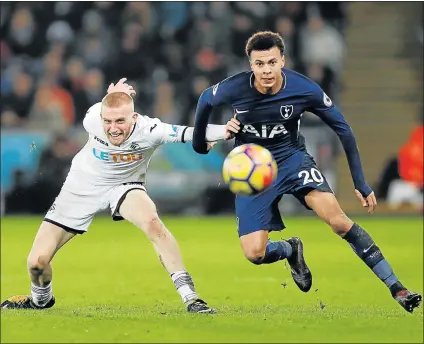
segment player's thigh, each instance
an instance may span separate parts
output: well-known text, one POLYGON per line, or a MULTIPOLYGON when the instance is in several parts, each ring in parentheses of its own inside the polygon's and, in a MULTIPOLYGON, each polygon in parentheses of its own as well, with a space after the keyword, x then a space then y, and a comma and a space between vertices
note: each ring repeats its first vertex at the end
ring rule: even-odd
MULTIPOLYGON (((324 193, 334 194, 324 175, 316 165, 314 160, 308 153, 302 152, 292 157, 293 163, 285 183, 285 191, 296 197, 300 203, 310 210, 312 209, 308 204, 305 197, 313 190, 317 190, 324 193)), ((291 160, 287 163, 290 164, 291 160)))
POLYGON ((278 203, 282 196, 278 194, 276 187, 272 187, 257 195, 251 196, 236 196, 235 203, 235 207, 237 219, 238 233, 239 237, 246 236, 258 231, 279 231, 285 228, 278 207, 278 203))
POLYGON ((158 234, 159 229, 163 227, 158 216, 156 206, 144 189, 136 188, 127 191, 122 197, 119 206, 114 213, 119 215, 123 218, 132 223, 144 231, 147 235, 150 238, 158 234))
POLYGON ((353 223, 345 214, 342 210, 338 201, 333 193, 324 192, 317 190, 311 190, 305 197, 305 201, 308 206, 322 219, 328 224, 329 224, 336 233, 341 234, 345 233, 352 227, 353 223))
POLYGON ((119 221, 124 219, 120 209, 131 210, 126 212, 127 220, 131 222, 134 216, 137 216, 136 212, 151 212, 152 210, 156 211, 156 206, 147 194, 144 183, 140 182, 134 182, 130 183, 124 183, 113 187, 108 193, 106 197, 110 208, 112 219, 115 221, 119 221), (135 204, 141 203, 145 204, 143 209, 137 209, 135 204), (128 195, 134 191, 141 192, 140 194, 128 195), (122 206, 125 200, 125 204, 122 208, 122 206))
POLYGON ((73 238, 77 234, 69 232, 58 226, 49 222, 43 221, 40 226, 35 238, 30 252, 28 258, 28 267, 32 268, 35 267, 43 267, 49 263, 52 259, 58 250, 66 243, 73 238))

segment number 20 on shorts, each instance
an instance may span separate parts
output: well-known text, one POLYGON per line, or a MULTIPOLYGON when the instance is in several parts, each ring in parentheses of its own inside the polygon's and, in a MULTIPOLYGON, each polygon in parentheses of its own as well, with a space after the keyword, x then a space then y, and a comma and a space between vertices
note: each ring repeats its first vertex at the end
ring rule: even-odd
POLYGON ((309 172, 309 170, 303 170, 299 172, 298 176, 299 178, 303 178, 303 186, 312 182, 321 183, 324 181, 324 178, 320 171, 315 168, 311 168, 309 172))

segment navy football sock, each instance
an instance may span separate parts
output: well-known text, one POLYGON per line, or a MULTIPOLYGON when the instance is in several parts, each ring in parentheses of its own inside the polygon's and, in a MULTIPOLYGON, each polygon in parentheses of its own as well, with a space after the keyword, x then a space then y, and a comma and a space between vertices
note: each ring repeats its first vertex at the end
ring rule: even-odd
POLYGON ((346 234, 344 238, 350 245, 355 252, 376 275, 384 282, 394 296, 399 290, 405 289, 394 273, 392 268, 382 254, 378 246, 374 242, 370 236, 365 230, 355 223, 352 227, 346 234))
POLYGON ((283 259, 291 256, 292 252, 292 248, 290 244, 286 241, 268 241, 264 257, 257 259, 254 263, 258 265, 263 264, 269 264, 283 259))

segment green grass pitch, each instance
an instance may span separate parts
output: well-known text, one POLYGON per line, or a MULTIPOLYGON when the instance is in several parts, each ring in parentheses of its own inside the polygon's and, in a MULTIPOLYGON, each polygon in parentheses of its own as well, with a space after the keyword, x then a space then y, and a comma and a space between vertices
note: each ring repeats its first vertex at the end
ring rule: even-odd
MULTIPOLYGON (((296 287, 284 262, 263 266, 255 266, 244 259, 238 240, 234 217, 186 218, 164 217, 164 222, 179 241, 187 269, 192 273, 198 293, 219 311, 216 315, 187 314, 170 279, 160 264, 152 247, 141 231, 126 222, 113 223, 110 218, 99 218, 94 221, 88 233, 73 239, 58 253, 53 262, 53 289, 57 302, 53 309, 42 311, 19 311, 7 310, 1 312, 1 342, 61 343, 180 342, 367 342, 423 342, 423 312, 421 308, 413 314, 406 313, 391 297, 387 289, 355 255, 346 242, 334 235, 328 227, 317 218, 289 218, 285 220, 288 228, 280 233, 272 233, 272 239, 297 235, 304 240, 306 259, 313 273, 314 283, 310 293, 303 293, 296 287)), ((408 288, 423 293, 423 227, 421 218, 376 218, 353 218, 370 232, 399 277, 408 288)), ((26 269, 26 259, 41 218, 37 217, 2 218, 1 229, 1 301, 10 296, 29 292, 29 284, 26 269)))

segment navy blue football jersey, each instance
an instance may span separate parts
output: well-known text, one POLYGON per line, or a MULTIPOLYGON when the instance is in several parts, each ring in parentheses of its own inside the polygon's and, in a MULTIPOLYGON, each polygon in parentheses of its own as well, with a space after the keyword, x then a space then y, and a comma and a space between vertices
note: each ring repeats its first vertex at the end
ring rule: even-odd
POLYGON ((197 105, 193 143, 193 147, 196 152, 203 154, 207 153, 205 138, 206 128, 210 114, 214 107, 225 104, 231 105, 242 127, 240 132, 236 136, 235 144, 256 143, 270 150, 278 163, 282 163, 285 159, 300 150, 306 150, 303 137, 299 131, 301 115, 306 111, 313 113, 319 117, 337 133, 345 150, 355 186, 365 197, 372 191, 366 183, 363 173, 355 138, 350 127, 339 110, 332 102, 319 85, 308 78, 292 70, 284 68, 281 71, 283 79, 282 87, 277 93, 272 95, 260 93, 254 86, 254 75, 252 71, 244 72, 234 75, 205 90, 200 97, 197 105))

